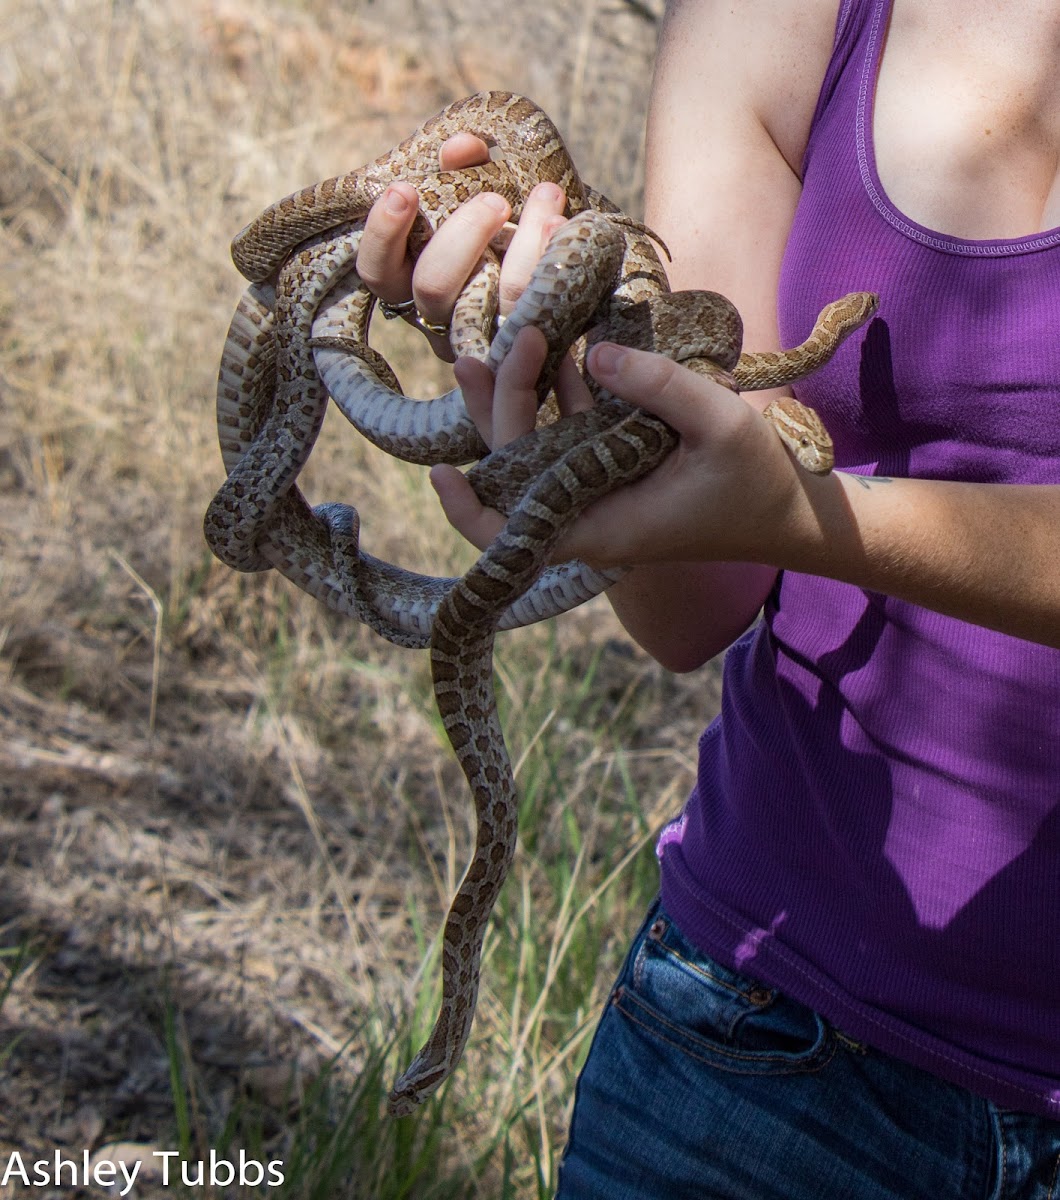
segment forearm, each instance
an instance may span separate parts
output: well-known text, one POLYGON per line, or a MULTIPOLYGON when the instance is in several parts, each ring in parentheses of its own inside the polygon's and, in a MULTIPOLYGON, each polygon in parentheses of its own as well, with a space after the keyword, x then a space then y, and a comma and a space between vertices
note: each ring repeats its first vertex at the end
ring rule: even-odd
POLYGON ((630 636, 667 669, 677 672, 691 671, 722 651, 752 623, 774 583, 777 571, 772 567, 749 563, 665 563, 635 568, 606 593, 613 609, 630 636))
POLYGON ((787 537, 768 554, 777 566, 841 580, 995 630, 1060 648, 1060 487, 986 484, 864 477, 837 472, 828 477, 807 479, 787 537))
POLYGON ((583 558, 597 566, 748 562, 835 579, 1004 633, 1060 648, 1060 485, 1013 485, 867 477, 841 472, 815 476, 798 466, 769 423, 728 390, 657 355, 616 347, 595 346, 587 361, 591 373, 609 390, 667 422, 679 434, 679 446, 660 466, 633 485, 611 493, 585 511, 558 547, 561 557, 583 558))

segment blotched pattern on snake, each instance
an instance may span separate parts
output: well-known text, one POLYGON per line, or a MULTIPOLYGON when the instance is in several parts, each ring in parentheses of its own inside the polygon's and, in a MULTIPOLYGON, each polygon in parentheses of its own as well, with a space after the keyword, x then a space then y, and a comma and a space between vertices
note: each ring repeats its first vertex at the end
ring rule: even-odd
MULTIPOLYGON (((594 409, 543 427, 487 457, 457 390, 430 402, 406 399, 386 362, 367 343, 374 299, 356 276, 356 254, 366 212, 392 179, 405 178, 420 190, 424 215, 409 241, 414 254, 454 209, 476 191, 493 190, 508 196, 517 217, 528 190, 542 178, 557 181, 567 193, 571 220, 554 236, 513 313, 494 337, 498 260, 491 255, 465 289, 452 322, 452 349, 498 366, 524 324, 541 327, 550 348, 538 395, 546 398, 560 360, 583 334, 658 351, 737 390, 775 387, 810 373, 877 310, 876 296, 857 292, 826 307, 806 342, 790 351, 742 354, 740 317, 725 298, 710 292, 671 293, 649 232, 580 181, 555 126, 532 102, 510 93, 480 93, 448 107, 390 153, 359 170, 304 190, 272 205, 233 241, 233 258, 252 283, 237 307, 223 355, 218 387, 218 430, 228 478, 209 507, 204 526, 210 547, 237 570, 277 569, 335 610, 364 621, 397 645, 430 646, 436 704, 474 797, 478 831, 472 860, 449 911, 443 934, 443 999, 433 1034, 390 1093, 391 1114, 409 1113, 453 1071, 468 1038, 476 1005, 482 944, 489 917, 514 856, 518 797, 497 713, 491 674, 495 631, 564 612, 613 582, 619 573, 596 573, 577 563, 549 568, 547 558, 562 532, 588 503, 654 469, 674 448, 677 436, 662 421, 598 390, 594 409), (461 580, 438 580, 412 574, 359 551, 357 511, 348 505, 308 506, 295 483, 317 436, 329 396, 366 437, 410 462, 479 462, 468 473, 480 499, 508 515, 502 532, 461 580), (438 170, 439 147, 460 130, 475 133, 500 153, 488 165, 452 172, 438 170)), ((814 413, 789 399, 770 406, 764 414, 803 466, 818 473, 832 469, 831 441, 814 413)))

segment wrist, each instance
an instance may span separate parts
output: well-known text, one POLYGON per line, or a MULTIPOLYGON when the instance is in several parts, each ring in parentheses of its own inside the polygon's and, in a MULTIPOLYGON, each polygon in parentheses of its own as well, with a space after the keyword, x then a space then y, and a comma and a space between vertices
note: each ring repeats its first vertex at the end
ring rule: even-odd
POLYGON ((773 519, 768 523, 769 537, 765 539, 760 560, 781 569, 798 571, 803 573, 838 577, 845 572, 858 571, 857 564, 864 559, 865 548, 859 539, 857 517, 859 478, 837 470, 824 475, 814 475, 792 462, 788 489, 779 489, 773 519))
MULTIPOLYGON (((961 485, 929 484, 919 481, 835 471, 827 476, 806 478, 781 565, 786 569, 827 577, 893 595, 910 595, 909 583, 921 574, 924 562, 937 556, 929 547, 935 515, 932 498, 937 488, 953 490, 961 485)), ((954 528, 946 557, 974 557, 974 549, 960 550, 962 539, 954 528)))
POLYGON ((742 448, 748 466, 744 484, 729 495, 733 507, 718 525, 718 531, 727 529, 735 544, 714 542, 708 557, 713 560, 740 559, 780 569, 791 569, 814 573, 812 564, 820 564, 830 540, 844 529, 846 510, 844 486, 839 473, 815 474, 802 465, 768 420, 759 413, 750 423, 755 437, 742 448))

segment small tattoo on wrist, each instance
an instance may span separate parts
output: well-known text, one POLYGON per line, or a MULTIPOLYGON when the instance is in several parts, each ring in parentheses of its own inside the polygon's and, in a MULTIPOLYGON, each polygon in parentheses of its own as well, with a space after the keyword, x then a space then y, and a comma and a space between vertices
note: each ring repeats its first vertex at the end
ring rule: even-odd
POLYGON ((867 490, 871 489, 873 484, 887 484, 893 482, 893 477, 881 476, 874 475, 870 476, 866 476, 857 474, 851 474, 851 478, 857 482, 862 487, 867 490))

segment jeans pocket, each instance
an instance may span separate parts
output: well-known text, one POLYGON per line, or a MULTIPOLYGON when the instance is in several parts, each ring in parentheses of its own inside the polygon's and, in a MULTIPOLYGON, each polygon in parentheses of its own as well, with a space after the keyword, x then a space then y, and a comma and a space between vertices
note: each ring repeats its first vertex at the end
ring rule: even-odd
POLYGON ((665 912, 659 908, 644 933, 612 997, 612 1005, 626 1017, 665 1042, 721 1069, 740 1073, 777 1074, 813 1071, 823 1067, 835 1053, 835 1038, 826 1022, 814 1011, 750 977, 723 966, 690 944, 665 912))

